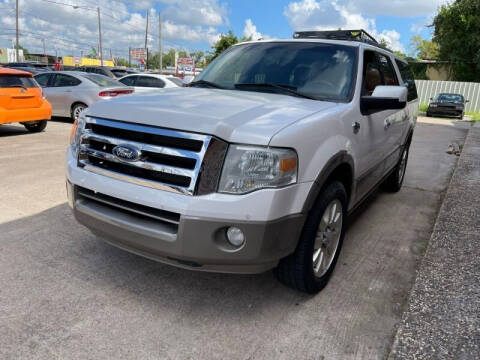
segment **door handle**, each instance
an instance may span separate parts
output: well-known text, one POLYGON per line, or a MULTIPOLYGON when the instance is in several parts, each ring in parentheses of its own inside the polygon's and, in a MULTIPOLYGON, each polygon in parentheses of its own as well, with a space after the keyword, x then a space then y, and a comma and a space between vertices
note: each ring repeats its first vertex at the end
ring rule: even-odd
POLYGON ((388 119, 385 120, 385 124, 384 128, 387 129, 392 125, 391 121, 388 119))
POLYGON ((353 122, 352 125, 353 131, 354 133, 358 133, 358 132, 360 128, 360 123, 358 122, 353 122))
POLYGON ((65 90, 65 92, 72 92, 72 90, 65 90))

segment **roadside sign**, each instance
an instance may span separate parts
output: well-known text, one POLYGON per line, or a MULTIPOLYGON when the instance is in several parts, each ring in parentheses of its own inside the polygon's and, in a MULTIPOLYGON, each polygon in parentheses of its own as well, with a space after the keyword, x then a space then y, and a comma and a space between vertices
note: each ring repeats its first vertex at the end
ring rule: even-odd
POLYGON ((143 48, 131 48, 130 51, 130 56, 132 60, 136 60, 140 61, 141 60, 145 61, 147 58, 147 49, 143 48))

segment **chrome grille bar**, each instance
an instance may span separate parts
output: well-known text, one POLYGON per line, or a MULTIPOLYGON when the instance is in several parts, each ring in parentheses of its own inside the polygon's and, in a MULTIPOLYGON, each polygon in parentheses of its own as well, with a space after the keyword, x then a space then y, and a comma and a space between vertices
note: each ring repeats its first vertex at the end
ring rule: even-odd
POLYGON ((202 166, 203 160, 212 138, 211 136, 119 121, 91 117, 87 117, 85 126, 81 133, 78 163, 85 170, 106 176, 140 185, 164 190, 193 196, 202 166), (131 161, 121 158, 113 149, 117 146, 125 146, 134 147, 140 155, 131 161))
POLYGON ((169 174, 184 176, 192 178, 195 175, 193 170, 188 170, 177 167, 168 166, 164 165, 160 165, 143 161, 136 161, 126 162, 119 159, 112 154, 92 149, 84 145, 81 145, 80 151, 90 156, 109 161, 114 162, 128 166, 132 166, 164 173, 169 174))

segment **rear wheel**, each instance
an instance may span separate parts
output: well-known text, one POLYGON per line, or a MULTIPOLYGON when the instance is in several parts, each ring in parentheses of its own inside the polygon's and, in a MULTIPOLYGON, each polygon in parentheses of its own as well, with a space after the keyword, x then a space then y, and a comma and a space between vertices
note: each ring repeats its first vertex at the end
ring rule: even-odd
POLYGON ((335 181, 328 185, 318 199, 308 217, 295 252, 289 256, 281 260, 275 271, 277 278, 286 285, 297 290, 309 293, 317 293, 326 286, 332 274, 340 252, 344 236, 347 213, 347 193, 342 183, 335 181))
POLYGON ((402 187, 408 161, 409 149, 410 145, 411 144, 407 143, 403 150, 399 161, 397 165, 391 175, 382 183, 381 188, 384 190, 391 192, 398 192, 402 187))
POLYGON ((46 128, 47 124, 47 120, 42 120, 40 121, 29 122, 23 123, 23 124, 26 129, 30 132, 35 133, 43 131, 46 128))
POLYGON ((79 119, 80 113, 88 107, 88 106, 82 103, 77 103, 72 107, 71 116, 72 120, 74 121, 78 121, 79 119))

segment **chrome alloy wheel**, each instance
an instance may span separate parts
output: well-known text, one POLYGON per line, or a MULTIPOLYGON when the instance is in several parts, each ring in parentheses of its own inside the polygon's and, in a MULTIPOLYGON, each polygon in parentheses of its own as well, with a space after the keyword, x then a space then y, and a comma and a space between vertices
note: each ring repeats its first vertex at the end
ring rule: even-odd
POLYGON ((408 153, 408 148, 405 148, 402 154, 399 166, 398 172, 398 183, 401 184, 402 184, 405 173, 407 163, 408 153))
POLYGON ((86 106, 81 105, 76 105, 73 111, 73 114, 74 120, 78 121, 81 112, 86 109, 86 106))
POLYGON ((343 214, 342 203, 337 199, 335 199, 327 206, 322 216, 318 227, 314 245, 313 256, 313 269, 315 277, 322 277, 328 271, 334 259, 339 243, 341 237, 343 218, 343 214))

